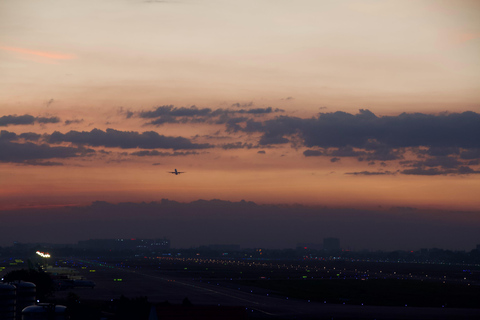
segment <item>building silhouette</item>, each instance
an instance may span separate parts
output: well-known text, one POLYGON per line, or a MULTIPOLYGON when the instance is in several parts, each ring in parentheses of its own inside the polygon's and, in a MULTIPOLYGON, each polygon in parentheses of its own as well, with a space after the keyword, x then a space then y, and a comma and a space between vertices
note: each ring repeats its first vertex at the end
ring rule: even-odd
POLYGON ((326 251, 332 252, 336 251, 340 251, 340 240, 337 238, 324 238, 323 241, 323 249, 326 251))

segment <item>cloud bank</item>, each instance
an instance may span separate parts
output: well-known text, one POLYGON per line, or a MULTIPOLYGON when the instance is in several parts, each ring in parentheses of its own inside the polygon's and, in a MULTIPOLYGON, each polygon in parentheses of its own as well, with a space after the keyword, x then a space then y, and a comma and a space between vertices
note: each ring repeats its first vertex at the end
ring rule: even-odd
MULTIPOLYGON (((355 175, 370 175, 395 174, 433 176, 438 175, 468 175, 480 173, 480 114, 474 112, 429 114, 417 113, 404 113, 394 116, 378 116, 366 109, 360 109, 357 114, 342 112, 321 113, 314 117, 304 118, 278 114, 285 111, 277 108, 255 108, 252 103, 237 103, 228 108, 176 107, 172 105, 162 105, 151 110, 134 112, 120 108, 118 114, 126 121, 145 121, 144 125, 161 126, 165 124, 188 125, 190 130, 196 122, 215 128, 215 134, 197 134, 191 138, 162 135, 155 131, 124 131, 112 128, 101 130, 96 128, 89 131, 74 131, 46 133, 24 133, 17 135, 13 132, 2 131, 3 148, 11 154, 1 156, 1 162, 19 162, 42 158, 47 159, 77 157, 87 154, 80 148, 91 147, 99 148, 144 149, 149 151, 136 151, 129 154, 135 158, 149 156, 194 156, 200 154, 193 150, 213 149, 217 152, 239 149, 266 148, 293 148, 307 159, 326 157, 334 167, 340 165, 346 160, 353 159, 374 166, 380 163, 380 171, 362 170, 347 173, 355 175), (236 139, 227 143, 208 143, 219 138, 236 139), (387 164, 397 166, 397 170, 382 171, 387 164), (159 151, 169 149, 176 152, 159 151)), ((61 122, 58 117, 36 117, 26 114, 21 116, 7 115, 0 117, 0 126, 14 126, 53 123, 61 122)), ((64 120, 64 125, 82 124, 84 119, 64 120)))

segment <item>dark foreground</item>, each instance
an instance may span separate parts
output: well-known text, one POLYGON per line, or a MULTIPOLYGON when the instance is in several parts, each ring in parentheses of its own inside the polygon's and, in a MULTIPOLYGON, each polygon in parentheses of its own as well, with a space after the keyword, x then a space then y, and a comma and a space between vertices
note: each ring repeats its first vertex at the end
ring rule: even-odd
POLYGON ((157 305, 158 312, 173 312, 206 306, 221 308, 237 308, 245 318, 255 319, 480 319, 478 300, 480 292, 475 272, 460 266, 448 267, 366 263, 283 261, 245 261, 169 258, 92 260, 71 258, 57 261, 57 265, 72 268, 82 277, 95 282, 95 288, 79 287, 58 290, 48 300, 58 303, 68 304, 78 300, 77 312, 94 319, 93 315, 114 316, 120 305, 124 307, 123 314, 128 315, 128 305, 141 311, 136 319, 148 318, 151 304, 157 305))

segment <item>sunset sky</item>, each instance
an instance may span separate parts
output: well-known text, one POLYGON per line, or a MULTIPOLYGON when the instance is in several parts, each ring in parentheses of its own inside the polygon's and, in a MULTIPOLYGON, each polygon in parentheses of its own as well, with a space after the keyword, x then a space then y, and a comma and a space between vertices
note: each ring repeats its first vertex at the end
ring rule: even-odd
POLYGON ((2 0, 0 6, 0 210, 86 206, 97 200, 113 203, 170 200, 186 203, 200 199, 245 200, 261 204, 292 204, 376 210, 395 207, 476 212, 469 222, 480 225, 480 2, 475 0, 364 1, 344 0, 257 1, 203 0, 108 0, 104 1, 24 0, 2 0), (177 176, 167 173, 176 169, 187 173, 177 176))

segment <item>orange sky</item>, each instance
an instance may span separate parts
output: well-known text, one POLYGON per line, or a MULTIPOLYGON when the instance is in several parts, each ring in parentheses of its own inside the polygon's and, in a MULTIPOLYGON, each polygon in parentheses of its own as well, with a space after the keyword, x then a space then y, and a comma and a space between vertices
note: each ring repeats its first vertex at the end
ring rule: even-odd
MULTIPOLYGON (((245 118, 237 132, 217 118, 177 117, 174 122, 155 126, 147 123, 158 118, 144 118, 141 114, 165 106, 229 111, 229 118, 244 117, 263 124, 280 116, 307 119, 338 111, 356 115, 359 109, 368 109, 379 117, 419 113, 438 116, 443 113, 480 112, 480 4, 476 1, 225 1, 87 1, 68 3, 59 0, 23 1, 5 0, 0 6, 0 129, 19 135, 32 132, 48 137, 55 132, 85 131, 113 129, 124 132, 156 132, 167 137, 183 137, 196 144, 212 144, 213 148, 176 150, 196 154, 137 156, 131 154, 140 151, 175 152, 170 148, 126 148, 37 140, 31 143, 52 147, 89 148, 95 151, 87 155, 66 157, 51 156, 32 162, 28 152, 21 158, 0 157, 0 209, 42 205, 85 204, 95 201, 151 201, 166 198, 181 201, 203 199, 247 200, 263 203, 297 203, 347 207, 407 206, 473 210, 479 209, 480 174, 454 171, 465 165, 473 171, 480 170, 477 158, 466 158, 467 152, 478 153, 478 147, 459 143, 447 146, 461 150, 438 158, 417 153, 418 149, 432 147, 420 143, 404 151, 398 144, 391 149, 403 156, 390 160, 359 161, 358 157, 337 157, 321 145, 307 146, 302 126, 296 128, 297 134, 284 134, 289 143, 258 144, 265 131, 247 132, 245 118), (422 161, 426 159, 444 164, 422 166, 445 174, 402 174, 411 167, 401 161, 422 161), (19 125, 17 116, 35 116, 32 123, 19 125), (321 150, 326 156, 304 156, 305 150, 321 150), (225 145, 238 142, 246 145, 237 149, 226 149, 225 145), (176 168, 188 173, 176 176, 166 173, 176 168), (254 109, 266 111, 270 106, 273 112, 257 114, 254 109), (42 121, 41 117, 59 121, 42 121)), ((20 138, 10 147, 29 142, 20 138)))

